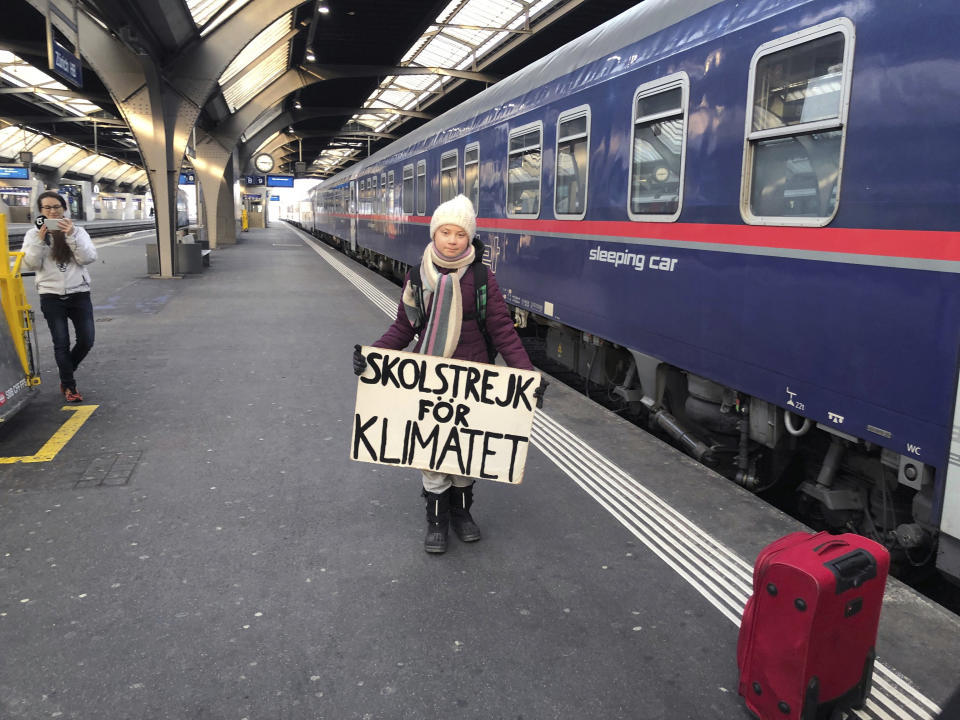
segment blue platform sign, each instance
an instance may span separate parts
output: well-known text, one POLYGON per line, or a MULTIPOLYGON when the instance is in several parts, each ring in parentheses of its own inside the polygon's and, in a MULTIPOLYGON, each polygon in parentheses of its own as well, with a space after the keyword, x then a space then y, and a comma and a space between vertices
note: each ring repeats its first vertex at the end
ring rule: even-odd
POLYGON ((281 198, 277 195, 271 195, 270 197, 270 201, 277 201, 277 203, 280 199, 281 198))
POLYGON ((29 171, 27 167, 4 166, 0 166, 0 178, 7 179, 29 179, 29 171))
POLYGON ((179 185, 195 185, 195 174, 192 172, 186 172, 188 173, 181 172, 179 176, 179 185))
POLYGON ((265 177, 261 175, 245 175, 245 185, 250 186, 261 186, 265 185, 265 177))
POLYGON ((294 187, 294 176, 278 175, 267 175, 267 187, 294 187))
POLYGON ((58 43, 53 42, 53 70, 76 86, 82 88, 82 66, 80 60, 65 48, 58 43))

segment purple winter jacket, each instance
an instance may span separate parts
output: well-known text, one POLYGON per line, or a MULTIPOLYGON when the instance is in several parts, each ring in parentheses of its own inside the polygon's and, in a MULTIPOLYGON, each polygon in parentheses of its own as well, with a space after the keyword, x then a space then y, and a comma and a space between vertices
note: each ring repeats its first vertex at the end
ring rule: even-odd
MULTIPOLYGON (((508 309, 492 271, 487 267, 487 291, 486 328, 494 346, 501 355, 508 366, 520 369, 535 370, 515 329, 508 309)), ((485 363, 489 362, 486 345, 476 320, 463 320, 458 344, 452 358, 485 363)), ((387 349, 404 350, 416 334, 408 319, 401 299, 395 320, 380 339, 371 346, 387 349)), ((460 281, 464 316, 476 312, 474 270, 468 266, 460 281)), ((412 352, 420 352, 421 341, 419 339, 412 352)), ((447 273, 452 271, 439 267, 440 273, 447 273)), ((404 281, 404 289, 409 281, 409 273, 404 281)))

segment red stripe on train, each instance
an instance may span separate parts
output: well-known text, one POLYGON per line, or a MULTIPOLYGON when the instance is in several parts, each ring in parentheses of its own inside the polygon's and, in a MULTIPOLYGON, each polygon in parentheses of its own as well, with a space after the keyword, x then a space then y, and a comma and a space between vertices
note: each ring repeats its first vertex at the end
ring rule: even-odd
MULTIPOLYGON (((522 233, 556 233, 594 236, 600 239, 634 238, 654 241, 696 243, 746 247, 757 247, 893 257, 933 259, 947 261, 960 261, 960 232, 952 231, 896 230, 849 228, 819 228, 685 223, 653 223, 620 221, 560 220, 537 220, 477 218, 478 229, 522 233)), ((430 216, 404 216, 391 221, 429 224, 430 216)), ((389 216, 357 216, 360 220, 391 222, 389 216)))

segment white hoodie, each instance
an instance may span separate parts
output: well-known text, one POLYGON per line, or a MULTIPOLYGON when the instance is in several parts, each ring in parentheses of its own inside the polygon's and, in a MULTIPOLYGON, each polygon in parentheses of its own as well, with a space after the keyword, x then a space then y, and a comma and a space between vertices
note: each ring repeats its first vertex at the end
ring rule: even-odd
MULTIPOLYGON (((66 243, 73 254, 73 259, 65 264, 57 264, 51 256, 52 248, 41 239, 38 228, 31 228, 25 235, 22 246, 25 267, 36 272, 35 281, 38 293, 62 296, 74 293, 90 291, 90 277, 84 266, 94 262, 97 258, 96 248, 86 230, 74 224, 72 232, 66 236, 66 243)), ((52 243, 51 233, 47 232, 47 238, 52 243)))

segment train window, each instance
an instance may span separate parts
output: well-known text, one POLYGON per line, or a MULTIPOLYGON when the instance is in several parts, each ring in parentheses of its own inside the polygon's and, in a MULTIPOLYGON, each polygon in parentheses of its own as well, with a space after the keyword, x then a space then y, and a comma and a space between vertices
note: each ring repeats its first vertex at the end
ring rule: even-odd
POLYGON ((402 189, 401 193, 402 209, 404 214, 413 214, 415 205, 414 198, 414 167, 411 163, 411 165, 404 166, 402 173, 402 189))
POLYGON ((479 143, 473 143, 465 147, 464 158, 464 194, 470 199, 474 206, 475 211, 479 213, 479 143))
POLYGON ((426 180, 426 160, 420 160, 417 164, 417 215, 425 215, 426 211, 426 193, 427 189, 426 180))
POLYGON ((837 212, 854 40, 853 25, 848 19, 840 18, 765 44, 754 54, 749 82, 740 212, 747 223, 756 224, 823 226, 830 222, 837 212))
POLYGON ((555 216, 570 219, 581 219, 585 216, 586 206, 589 153, 589 139, 590 117, 589 106, 583 106, 560 114, 557 126, 557 144, 555 170, 555 216))
POLYGON ((394 183, 395 176, 394 171, 389 171, 387 174, 387 180, 386 203, 385 212, 388 214, 392 214, 395 206, 394 183))
POLYGON ((538 217, 540 209, 541 165, 541 149, 542 125, 540 122, 512 130, 509 137, 507 188, 507 217, 538 217))
POLYGON ((441 189, 441 202, 444 202, 456 196, 458 191, 458 152, 455 150, 441 155, 441 169, 440 173, 441 189))
POLYGON ((629 187, 629 217, 634 220, 672 222, 679 218, 682 202, 686 132, 687 101, 689 82, 686 73, 677 73, 640 86, 634 98, 634 115, 629 187))
POLYGON ((386 211, 386 196, 387 180, 386 173, 381 173, 380 180, 379 214, 384 214, 386 211))

